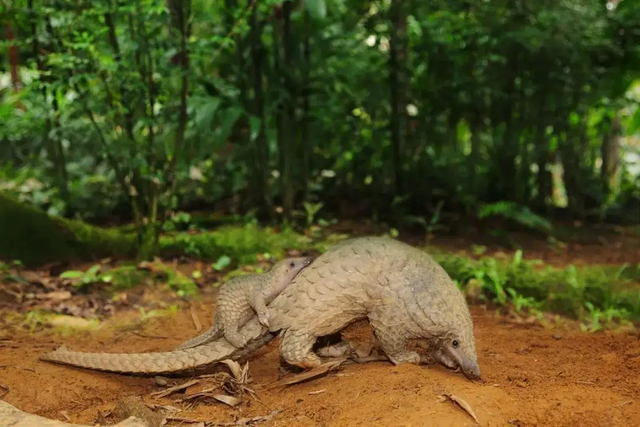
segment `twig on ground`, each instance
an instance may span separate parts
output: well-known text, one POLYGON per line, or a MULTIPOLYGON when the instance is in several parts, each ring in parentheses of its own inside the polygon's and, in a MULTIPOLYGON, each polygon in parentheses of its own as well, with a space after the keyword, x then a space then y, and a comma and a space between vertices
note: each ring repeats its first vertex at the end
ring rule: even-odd
POLYGON ((160 397, 165 397, 175 392, 182 390, 199 383, 201 381, 197 380, 192 380, 182 384, 171 387, 165 390, 160 391, 151 393, 150 395, 153 396, 160 397))

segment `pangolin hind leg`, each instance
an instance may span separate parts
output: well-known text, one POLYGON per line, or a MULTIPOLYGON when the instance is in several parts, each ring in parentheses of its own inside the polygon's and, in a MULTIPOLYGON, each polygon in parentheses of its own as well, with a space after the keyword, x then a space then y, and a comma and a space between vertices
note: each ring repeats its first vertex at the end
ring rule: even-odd
POLYGON ((225 339, 232 345, 237 348, 242 348, 246 345, 248 340, 239 330, 237 323, 229 325, 223 325, 224 335, 225 339))
POLYGON ((316 341, 317 337, 311 334, 288 329, 282 334, 280 348, 281 358, 289 364, 304 368, 312 368, 320 366, 322 363, 321 359, 312 351, 314 345, 316 341))

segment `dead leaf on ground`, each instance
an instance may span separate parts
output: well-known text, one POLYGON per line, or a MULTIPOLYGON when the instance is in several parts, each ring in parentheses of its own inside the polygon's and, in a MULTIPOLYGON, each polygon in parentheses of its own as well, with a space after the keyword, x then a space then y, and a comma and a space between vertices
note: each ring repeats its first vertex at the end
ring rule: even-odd
POLYGON ((48 278, 41 273, 34 271, 24 270, 19 273, 19 276, 27 282, 33 284, 37 284, 45 286, 45 283, 48 284, 48 278))
POLYGON ((237 426, 254 425, 260 423, 268 422, 280 412, 283 411, 280 409, 272 411, 269 415, 263 416, 259 416, 248 418, 244 418, 240 419, 233 423, 229 423, 224 425, 231 426, 237 426))
POLYGON ((164 423, 164 416, 151 410, 151 409, 145 405, 141 398, 136 396, 132 396, 119 400, 116 404, 112 412, 112 416, 116 422, 120 422, 132 417, 138 418, 143 421, 150 427, 161 427, 164 423))
POLYGON ((0 384, 0 399, 2 398, 9 393, 9 387, 4 384, 0 384))
POLYGON ((215 399, 221 402, 226 404, 231 407, 235 407, 236 406, 242 402, 242 399, 237 397, 226 395, 217 394, 212 396, 215 399))
POLYGON ((183 423, 193 424, 202 425, 207 425, 204 421, 182 417, 168 416, 170 417, 166 417, 167 422, 168 421, 173 421, 183 423))
POLYGON ((58 315, 51 318, 49 323, 54 326, 58 326, 74 328, 79 328, 83 329, 91 326, 91 322, 84 318, 65 315, 58 315))
POLYGON ((471 407, 466 401, 459 397, 455 395, 451 394, 444 394, 443 396, 456 404, 460 407, 472 417, 479 426, 481 424, 480 423, 475 413, 471 407))
POLYGON ((214 391, 224 386, 224 384, 232 378, 225 372, 221 372, 216 375, 208 378, 207 379, 199 378, 199 383, 189 387, 185 391, 185 399, 190 399, 196 397, 200 394, 207 393, 214 391))
POLYGON ((334 370, 344 363, 348 359, 342 359, 335 361, 327 362, 323 364, 316 368, 314 368, 309 371, 298 374, 294 376, 290 379, 283 382, 284 385, 291 385, 296 384, 312 379, 316 378, 324 374, 334 370))
POLYGON ((165 390, 160 391, 151 393, 150 395, 152 396, 161 397, 165 397, 171 394, 182 390, 199 383, 199 380, 191 380, 182 384, 171 387, 165 390))
POLYGON ((39 299, 55 301, 64 301, 72 298, 71 292, 67 291, 52 291, 52 292, 37 294, 34 295, 35 298, 39 299))
POLYGON ((177 413, 183 410, 181 409, 171 405, 150 404, 146 404, 146 406, 153 410, 157 410, 159 409, 172 413, 177 413))
POLYGON ((228 359, 223 360, 219 363, 223 363, 227 365, 231 371, 236 380, 241 381, 245 377, 248 366, 248 361, 245 365, 245 369, 243 369, 239 363, 235 361, 228 359))
POLYGON ((97 416, 96 419, 96 423, 100 425, 107 425, 107 421, 106 416, 101 410, 98 410, 97 416))

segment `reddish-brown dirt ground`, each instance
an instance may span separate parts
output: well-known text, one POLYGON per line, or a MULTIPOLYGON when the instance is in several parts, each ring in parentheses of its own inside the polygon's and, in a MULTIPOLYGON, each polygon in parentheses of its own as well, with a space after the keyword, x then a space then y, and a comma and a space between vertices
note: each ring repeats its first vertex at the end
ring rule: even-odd
MULTIPOLYGON (((479 358, 483 376, 483 383, 473 383, 458 374, 436 366, 391 365, 385 362, 346 366, 336 374, 288 387, 265 388, 277 380, 278 352, 277 340, 257 352, 249 361, 254 388, 262 402, 250 400, 233 409, 220 403, 200 403, 192 407, 172 402, 172 396, 158 400, 147 395, 159 389, 153 379, 103 373, 39 362, 37 356, 63 343, 74 349, 89 351, 130 352, 158 351, 172 348, 185 338, 196 333, 189 310, 182 310, 175 316, 158 317, 123 328, 108 328, 64 337, 43 332, 31 336, 23 332, 6 332, 0 344, 0 382, 10 390, 4 399, 20 409, 50 418, 64 420, 63 411, 75 423, 93 424, 99 411, 110 411, 117 400, 130 395, 144 396, 147 403, 166 404, 182 407, 181 417, 228 423, 237 418, 266 415, 277 409, 282 411, 263 426, 471 426, 475 424, 466 413, 449 401, 440 401, 441 394, 451 393, 471 404, 483 426, 640 426, 640 340, 637 336, 613 332, 586 334, 568 326, 543 327, 513 323, 481 307, 473 307, 479 358)), ((212 320, 210 301, 193 305, 203 324, 212 320)), ((186 381, 181 378, 173 378, 169 381, 186 381)))
MULTIPOLYGON (((484 307, 471 307, 476 329, 477 348, 484 381, 475 384, 458 374, 437 366, 392 365, 386 362, 345 366, 336 373, 298 385, 272 387, 278 378, 278 339, 259 350, 249 360, 253 387, 260 401, 248 398, 235 409, 213 400, 184 405, 175 401, 177 395, 159 399, 148 395, 161 389, 152 379, 96 372, 40 362, 38 356, 63 344, 77 351, 142 352, 167 350, 197 333, 190 310, 184 307, 176 314, 139 321, 140 313, 133 308, 118 310, 99 330, 65 335, 41 327, 31 334, 4 314, 25 309, 6 305, 0 308, 0 384, 10 390, 2 399, 22 410, 49 418, 93 425, 99 413, 111 411, 118 400, 128 396, 142 396, 147 403, 170 405, 183 409, 177 416, 226 424, 240 418, 267 415, 276 409, 281 411, 264 426, 472 426, 476 423, 461 409, 440 396, 447 393, 463 398, 474 410, 483 426, 640 426, 640 336, 621 332, 582 333, 573 323, 553 323, 549 326, 512 321, 484 307)), ((553 263, 602 264, 640 261, 640 247, 636 236, 615 241, 573 245, 552 252, 545 243, 526 245, 524 254, 553 263)), ((207 291, 203 300, 192 305, 204 328, 209 326, 213 316, 211 305, 216 297, 207 291)), ((471 252, 469 242, 436 239, 437 245, 453 251, 471 252)), ((171 299, 158 294, 149 297, 159 305, 171 299)), ((171 378, 170 384, 185 382, 189 378, 171 378)), ((488 253, 495 255, 503 249, 489 247, 488 253)), ((180 269, 187 272, 194 268, 184 263, 180 269)), ((355 335, 367 330, 360 326, 355 329, 355 335)))

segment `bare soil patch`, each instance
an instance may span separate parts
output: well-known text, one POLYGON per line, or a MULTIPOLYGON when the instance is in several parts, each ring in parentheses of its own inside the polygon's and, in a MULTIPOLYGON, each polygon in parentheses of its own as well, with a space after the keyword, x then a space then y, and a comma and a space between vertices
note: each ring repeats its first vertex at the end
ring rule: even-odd
MULTIPOLYGON (((436 366, 394 366, 385 362, 348 366, 323 378, 288 387, 269 388, 278 379, 278 339, 259 351, 250 361, 250 371, 260 402, 250 399, 234 409, 220 403, 189 405, 174 402, 175 395, 160 399, 149 397, 150 393, 161 389, 152 379, 102 373, 39 362, 37 356, 64 343, 71 348, 86 351, 129 352, 157 351, 169 349, 196 333, 190 310, 184 309, 174 316, 155 317, 145 322, 64 336, 44 330, 32 334, 4 323, 0 343, 0 382, 10 390, 3 399, 20 409, 50 418, 65 420, 64 413, 75 423, 93 424, 99 411, 111 411, 118 400, 126 396, 144 396, 145 402, 181 407, 183 417, 221 422, 230 422, 242 417, 267 415, 276 410, 282 411, 262 426, 333 426, 473 426, 474 422, 465 412, 450 401, 443 401, 440 396, 446 393, 454 394, 470 404, 483 426, 632 426, 640 419, 640 340, 638 336, 612 332, 585 334, 569 326, 548 328, 511 322, 482 307, 473 307, 479 356, 484 382, 479 384, 468 381, 461 375, 436 366)), ((205 328, 212 320, 211 300, 195 304, 194 309, 205 328)), ((118 313, 106 323, 111 324, 135 316, 132 310, 118 313)), ((358 328, 367 328, 366 324, 352 330, 350 336, 358 336, 358 328)), ((169 384, 189 380, 175 377, 169 384)))

